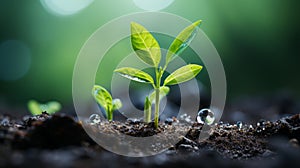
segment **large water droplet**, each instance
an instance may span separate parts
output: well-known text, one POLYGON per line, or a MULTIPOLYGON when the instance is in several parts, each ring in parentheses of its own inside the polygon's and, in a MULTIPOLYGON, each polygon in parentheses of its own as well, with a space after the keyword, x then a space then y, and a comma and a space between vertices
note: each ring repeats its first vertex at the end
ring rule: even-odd
POLYGON ((92 125, 99 124, 101 121, 101 119, 99 115, 97 114, 92 114, 89 118, 89 120, 92 125))
POLYGON ((213 124, 213 123, 215 119, 214 112, 213 114, 212 110, 208 109, 203 109, 198 112, 197 121, 198 123, 210 125, 213 124))

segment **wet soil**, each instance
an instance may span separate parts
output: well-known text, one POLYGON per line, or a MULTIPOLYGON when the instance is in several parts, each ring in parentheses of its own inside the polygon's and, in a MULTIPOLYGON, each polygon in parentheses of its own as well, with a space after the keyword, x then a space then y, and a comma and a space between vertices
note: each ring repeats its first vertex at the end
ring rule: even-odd
MULTIPOLYGON (((300 114, 293 115, 274 121, 269 121, 261 120, 254 124, 243 123, 239 122, 234 124, 220 122, 210 126, 197 123, 181 123, 175 118, 159 125, 159 129, 155 129, 153 123, 146 124, 140 121, 128 120, 124 122, 115 121, 111 122, 104 121, 96 124, 92 124, 80 121, 75 121, 74 117, 61 114, 51 116, 46 113, 36 116, 26 116, 21 119, 5 115, 0 115, 0 167, 117 167, 214 167, 218 166, 227 167, 281 167, 285 166, 295 167, 299 167, 300 149, 299 145, 300 137, 300 114), (169 149, 157 155, 143 158, 126 157, 112 153, 102 148, 89 137, 83 128, 83 126, 90 131, 96 133, 122 137, 126 136, 133 137, 148 137, 155 136, 156 141, 149 145, 149 151, 156 152, 166 147, 170 148, 169 149)), ((128 148, 133 148, 136 144, 130 142, 125 144, 128 148)), ((112 141, 111 145, 121 144, 122 142, 112 141)))

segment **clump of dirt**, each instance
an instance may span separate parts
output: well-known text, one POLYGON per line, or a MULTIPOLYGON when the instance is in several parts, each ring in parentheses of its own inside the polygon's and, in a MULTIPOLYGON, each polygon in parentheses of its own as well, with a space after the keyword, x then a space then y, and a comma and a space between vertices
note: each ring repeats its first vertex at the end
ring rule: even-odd
MULTIPOLYGON (((160 158, 159 165, 163 167, 184 162, 183 158, 189 160, 197 160, 195 164, 209 158, 209 160, 217 160, 226 163, 230 160, 263 160, 268 159, 281 158, 286 155, 281 155, 282 151, 290 150, 294 152, 294 156, 300 156, 300 150, 299 146, 300 136, 300 114, 295 115, 283 118, 274 122, 262 120, 253 125, 245 123, 230 124, 221 122, 211 126, 195 123, 181 123, 175 118, 164 123, 160 123, 159 128, 155 130, 153 122, 147 124, 139 121, 129 120, 126 122, 111 121, 113 122, 104 121, 97 124, 84 123, 75 121, 73 117, 64 115, 50 115, 44 112, 40 115, 28 117, 21 119, 14 119, 9 116, 0 116, 0 153, 7 153, 7 157, 13 160, 17 151, 19 157, 27 158, 27 153, 33 149, 38 150, 34 156, 38 155, 42 152, 51 150, 56 151, 46 156, 57 158, 57 151, 64 151, 68 154, 68 158, 72 160, 76 160, 76 164, 85 163, 85 158, 94 164, 106 157, 111 163, 115 159, 120 159, 125 168, 132 162, 127 159, 118 157, 104 150, 95 143, 87 134, 84 129, 100 135, 107 134, 113 137, 117 136, 146 137, 156 136, 153 147, 153 152, 164 148, 169 145, 169 149, 161 154, 144 160, 134 160, 142 166, 157 166, 157 159, 160 158), (166 146, 161 146, 161 141, 166 142, 166 146), (175 145, 171 142, 178 139, 175 145)), ((128 148, 134 148, 134 142, 129 142, 125 144, 128 148)), ((119 141, 112 141, 112 146, 122 142, 119 141)), ((4 165, 14 164, 6 161, 4 165)), ((22 164, 27 163, 24 159, 22 164)), ((40 166, 46 163, 41 162, 40 166)))
POLYGON ((199 148, 206 148, 210 150, 214 150, 221 154, 222 156, 233 159, 246 159, 261 157, 272 157, 276 155, 276 151, 272 151, 272 149, 269 144, 270 139, 278 137, 283 137, 291 140, 289 145, 293 145, 295 147, 299 147, 300 135, 300 126, 299 128, 300 120, 300 114, 298 114, 290 117, 286 117, 274 122, 266 121, 262 120, 256 123, 256 125, 249 125, 239 122, 233 125, 220 123, 213 126, 209 131, 209 138, 204 140, 199 139, 197 142, 199 148))
POLYGON ((191 125, 177 122, 179 121, 175 119, 170 123, 161 124, 158 129, 155 129, 153 123, 146 124, 138 121, 134 122, 133 121, 122 123, 114 121, 112 122, 103 122, 97 125, 96 125, 99 132, 104 133, 115 133, 119 135, 122 134, 133 136, 142 137, 155 135, 162 132, 170 135, 167 140, 161 139, 158 136, 159 141, 169 141, 175 138, 180 138, 181 139, 174 147, 170 148, 180 151, 191 151, 196 152, 204 149, 209 151, 211 150, 216 151, 223 157, 232 159, 245 160, 263 157, 272 157, 276 155, 276 152, 271 149, 269 145, 269 140, 273 137, 285 137, 292 140, 294 147, 298 145, 300 133, 300 115, 298 114, 293 116, 284 118, 274 122, 261 120, 254 125, 250 125, 239 122, 235 124, 223 123, 221 122, 209 127, 205 130, 202 130, 204 124, 194 123, 191 125), (185 136, 181 136, 184 132, 188 132, 185 136), (202 139, 200 135, 209 138, 202 139))
POLYGON ((56 115, 50 116, 48 113, 44 112, 40 115, 30 117, 26 116, 20 121, 12 120, 8 116, 4 117, 0 125, 0 129, 2 133, 0 136, 1 141, 7 141, 11 143, 12 148, 19 149, 37 148, 50 149, 56 149, 61 147, 70 146, 81 146, 83 142, 94 143, 85 132, 82 127, 80 123, 74 121, 73 117, 62 115, 56 115))

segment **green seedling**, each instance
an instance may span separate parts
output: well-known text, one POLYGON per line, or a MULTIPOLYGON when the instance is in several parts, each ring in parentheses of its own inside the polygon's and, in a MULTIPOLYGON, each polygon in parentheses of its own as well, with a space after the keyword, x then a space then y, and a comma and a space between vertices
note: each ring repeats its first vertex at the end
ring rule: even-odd
POLYGON ((151 105, 152 105, 151 100, 150 102, 148 95, 145 99, 144 106, 144 122, 149 123, 151 120, 151 110, 152 112, 151 108, 152 110, 151 105))
POLYGON ((202 70, 202 66, 194 64, 190 64, 182 67, 176 70, 172 73, 162 82, 162 77, 164 73, 170 62, 180 54, 183 50, 187 48, 190 43, 195 35, 197 30, 197 26, 201 23, 200 19, 184 29, 176 38, 171 44, 165 57, 165 62, 162 68, 161 64, 161 52, 159 44, 150 32, 140 24, 133 22, 131 24, 131 43, 134 50, 137 56, 145 63, 149 65, 154 68, 155 74, 155 79, 153 79, 151 75, 141 70, 129 67, 125 67, 114 70, 122 76, 134 81, 144 83, 148 83, 152 85, 154 90, 145 100, 144 111, 144 118, 145 122, 149 122, 151 119, 151 106, 153 102, 155 106, 154 124, 157 129, 158 127, 159 115, 159 109, 160 101, 163 97, 167 95, 170 90, 168 86, 182 83, 192 79, 202 70))
POLYGON ((45 104, 41 104, 35 100, 30 100, 28 103, 28 108, 32 115, 38 115, 43 113, 41 112, 46 112, 50 114, 53 114, 57 112, 61 109, 61 105, 60 103, 55 101, 51 101, 45 104))
POLYGON ((101 86, 97 85, 95 85, 92 90, 92 95, 98 104, 104 109, 108 120, 111 121, 113 120, 113 111, 120 109, 122 106, 122 101, 121 103, 120 99, 113 99, 111 95, 106 89, 101 86))

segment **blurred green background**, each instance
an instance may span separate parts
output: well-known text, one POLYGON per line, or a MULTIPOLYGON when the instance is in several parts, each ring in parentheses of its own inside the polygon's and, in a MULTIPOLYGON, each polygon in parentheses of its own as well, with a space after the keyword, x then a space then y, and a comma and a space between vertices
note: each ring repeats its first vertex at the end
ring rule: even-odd
MULTIPOLYGON (((135 4, 133 0, 38 0, 0 0, 0 9, 0 106, 24 106, 27 101, 33 98, 40 101, 57 100, 65 104, 72 104, 72 73, 76 58, 82 46, 92 33, 109 21, 120 16, 136 12, 146 11, 135 4)), ((300 60, 300 33, 299 13, 300 1, 292 0, 176 0, 160 11, 172 13, 193 21, 203 19, 201 27, 215 45, 222 59, 226 73, 228 85, 228 99, 241 95, 249 95, 270 93, 282 90, 288 90, 299 96, 300 90, 299 66, 300 60)), ((131 51, 129 41, 120 42, 121 50, 112 51, 107 55, 116 55, 131 51)), ((111 71, 115 67, 106 66, 111 71)), ((153 8, 160 7, 157 3, 153 8)), ((205 78, 204 83, 209 83, 205 78)))

